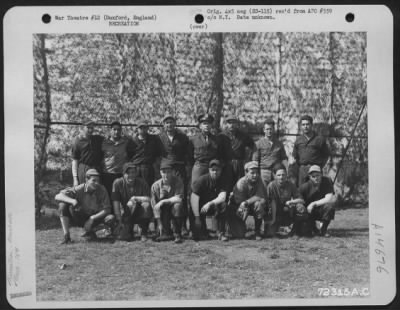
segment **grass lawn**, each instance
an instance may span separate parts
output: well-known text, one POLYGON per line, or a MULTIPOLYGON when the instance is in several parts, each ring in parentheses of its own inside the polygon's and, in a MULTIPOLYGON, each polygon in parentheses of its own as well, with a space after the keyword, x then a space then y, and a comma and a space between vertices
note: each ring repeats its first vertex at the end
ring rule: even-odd
POLYGON ((36 238, 37 301, 137 300, 186 299, 235 299, 258 298, 318 298, 318 288, 369 288, 369 245, 368 208, 355 208, 337 211, 335 220, 330 227, 331 238, 314 237, 310 239, 293 237, 288 239, 234 240, 224 243, 215 240, 198 242, 187 240, 182 244, 177 245, 171 242, 157 243, 150 241, 143 243, 139 241, 129 242, 86 242, 79 237, 83 231, 79 228, 72 228, 71 235, 75 243, 68 245, 58 245, 63 235, 57 218, 42 217, 37 221, 36 238), (66 264, 65 270, 58 267, 62 264, 66 264))

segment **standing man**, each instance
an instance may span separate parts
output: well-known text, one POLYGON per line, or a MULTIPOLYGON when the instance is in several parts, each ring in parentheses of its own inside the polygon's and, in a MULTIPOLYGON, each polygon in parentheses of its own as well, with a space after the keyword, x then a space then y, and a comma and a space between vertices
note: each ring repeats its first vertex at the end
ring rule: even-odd
POLYGON ((160 170, 161 178, 152 185, 151 190, 151 202, 153 209, 154 217, 157 221, 160 234, 155 240, 158 241, 163 241, 170 240, 171 232, 170 225, 172 221, 172 231, 174 235, 174 243, 182 243, 181 230, 184 211, 182 206, 184 190, 184 186, 180 178, 173 174, 173 165, 171 161, 167 159, 162 159, 160 166, 160 170))
POLYGON ((133 225, 138 223, 141 230, 141 239, 143 242, 147 240, 148 227, 153 215, 150 200, 150 188, 145 180, 139 177, 138 176, 138 165, 129 162, 124 164, 123 169, 123 177, 116 179, 113 184, 111 199, 113 206, 114 212, 118 225, 118 234, 117 238, 123 240, 130 241, 133 237, 133 225))
POLYGON ((245 171, 244 167, 245 163, 251 161, 251 155, 255 148, 255 144, 252 138, 243 132, 239 130, 240 122, 235 116, 231 115, 226 118, 226 131, 220 134, 229 140, 232 150, 232 159, 231 163, 232 171, 232 184, 234 185, 241 178, 245 175, 245 171))
MULTIPOLYGON (((217 136, 211 133, 212 125, 214 118, 209 114, 203 114, 198 117, 200 132, 190 138, 191 159, 194 163, 192 170, 192 178, 191 182, 193 187, 194 182, 201 176, 209 172, 209 164, 212 159, 218 159, 223 170, 226 167, 231 159, 231 148, 219 135, 217 136)), ((226 169, 222 172, 228 181, 230 172, 226 169)))
POLYGON ((183 215, 182 222, 182 234, 187 235, 186 223, 188 210, 187 198, 188 194, 188 184, 189 180, 188 176, 190 167, 190 149, 189 138, 183 132, 176 130, 176 119, 170 115, 166 115, 162 121, 164 130, 158 135, 162 144, 162 155, 163 159, 169 159, 172 165, 173 173, 182 180, 184 190, 182 200, 183 215))
POLYGON ((247 215, 254 215, 255 235, 256 240, 262 240, 261 229, 262 221, 265 215, 267 206, 266 201, 266 192, 260 177, 258 162, 252 161, 245 164, 245 176, 239 179, 233 189, 233 197, 230 205, 233 209, 232 211, 243 221, 244 227, 246 224, 247 215))
POLYGON ((73 185, 76 186, 80 184, 85 183, 86 177, 86 172, 90 169, 96 169, 97 171, 101 171, 102 157, 103 159, 102 148, 102 144, 104 137, 94 134, 94 130, 95 122, 89 121, 84 124, 84 128, 81 135, 73 142, 72 149, 72 167, 73 185))
POLYGON ((153 184, 155 176, 154 169, 153 165, 156 161, 162 154, 162 148, 161 143, 157 135, 153 135, 148 133, 148 121, 143 121, 138 124, 137 130, 137 134, 133 138, 132 147, 132 151, 133 155, 129 161, 136 165, 138 173, 138 177, 140 177, 144 179, 150 187, 153 184))
POLYGON ((264 124, 264 132, 265 136, 256 142, 256 149, 253 155, 252 159, 259 163, 260 169, 261 178, 265 188, 266 188, 273 178, 273 174, 272 170, 274 166, 279 163, 283 163, 287 167, 287 157, 286 152, 284 146, 275 136, 275 128, 274 130, 275 122, 271 119, 267 119, 264 124))
POLYGON ((110 128, 111 128, 110 137, 104 140, 102 144, 103 160, 103 167, 102 182, 110 196, 112 191, 112 186, 115 179, 122 177, 123 173, 123 166, 132 155, 132 144, 131 140, 124 136, 122 136, 122 127, 120 122, 115 121, 111 123, 110 128))
POLYGON ((89 240, 93 240, 97 238, 93 228, 102 222, 111 227, 115 221, 114 215, 109 215, 111 211, 110 201, 106 190, 103 185, 100 184, 100 174, 94 169, 90 169, 86 171, 86 182, 77 186, 64 189, 60 193, 55 196, 55 200, 59 203, 59 212, 60 220, 64 235, 62 244, 67 244, 72 242, 69 230, 71 221, 76 225, 84 228, 85 232, 82 236, 87 238, 89 240))
POLYGON ((334 218, 335 212, 335 206, 337 202, 337 198, 334 192, 332 181, 328 177, 322 176, 322 172, 320 166, 314 165, 309 168, 309 180, 302 184, 299 189, 301 195, 304 199, 307 211, 310 215, 312 228, 316 231, 318 235, 325 236, 329 236, 327 233, 327 229, 330 223, 334 218), (322 226, 318 228, 316 226, 316 221, 321 221, 322 226))
POLYGON ((228 237, 225 235, 226 231, 225 222, 227 205, 226 200, 227 200, 228 184, 221 178, 222 170, 222 165, 219 160, 214 159, 209 162, 209 172, 206 174, 201 176, 192 183, 191 205, 195 219, 192 233, 195 239, 204 238, 208 238, 206 219, 206 215, 212 215, 215 225, 216 223, 218 239, 222 241, 229 241, 228 237))
POLYGON ((293 156, 299 168, 298 173, 298 186, 301 186, 307 180, 308 172, 309 168, 313 165, 318 165, 322 169, 325 165, 330 155, 330 152, 326 142, 325 138, 316 134, 312 129, 313 123, 313 119, 309 115, 305 115, 301 117, 300 122, 302 133, 302 135, 297 138, 294 145, 293 152, 293 156))

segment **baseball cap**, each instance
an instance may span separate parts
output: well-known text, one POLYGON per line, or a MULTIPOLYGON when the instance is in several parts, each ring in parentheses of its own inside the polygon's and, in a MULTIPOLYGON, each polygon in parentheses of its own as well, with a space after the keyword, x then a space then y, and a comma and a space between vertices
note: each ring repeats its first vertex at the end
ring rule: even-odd
POLYGON ((317 165, 312 165, 309 169, 308 174, 311 174, 313 172, 320 172, 321 174, 321 168, 317 165))
POLYGON ((226 118, 226 122, 237 122, 239 121, 237 117, 236 116, 231 114, 232 115, 228 115, 226 118))
POLYGON ((167 115, 162 119, 162 123, 163 123, 170 119, 174 121, 176 121, 175 117, 171 115, 167 115))
POLYGON ((87 176, 100 176, 99 172, 95 169, 88 169, 85 174, 87 176))
POLYGON ((128 162, 124 164, 123 167, 123 171, 124 175, 126 173, 128 169, 137 167, 137 165, 131 162, 128 162))
POLYGON ((275 125, 275 121, 270 117, 268 117, 268 119, 267 117, 264 123, 264 124, 268 124, 274 126, 275 125))
POLYGON ((122 127, 121 123, 120 122, 115 120, 116 121, 113 121, 110 125, 111 129, 114 125, 117 125, 121 127, 122 127))
POLYGON ((206 122, 210 122, 210 123, 214 122, 214 117, 211 115, 207 113, 206 114, 202 114, 198 117, 198 121, 199 123, 206 122))
POLYGON ((143 121, 138 122, 137 128, 138 126, 138 128, 143 127, 148 127, 149 125, 149 123, 148 122, 143 120, 143 121))
POLYGON ((303 115, 300 119, 300 122, 304 120, 309 121, 312 125, 313 121, 313 118, 311 116, 307 115, 303 115))
POLYGON ((172 162, 171 160, 167 159, 162 159, 161 162, 160 166, 160 170, 165 169, 169 169, 167 168, 171 169, 173 167, 172 162))
POLYGON ((211 160, 209 164, 209 168, 210 168, 215 165, 219 167, 221 167, 221 162, 219 160, 215 159, 214 159, 212 160, 211 160))
POLYGON ((246 171, 247 170, 255 168, 259 168, 258 162, 256 161, 249 161, 251 162, 247 162, 244 167, 246 171))

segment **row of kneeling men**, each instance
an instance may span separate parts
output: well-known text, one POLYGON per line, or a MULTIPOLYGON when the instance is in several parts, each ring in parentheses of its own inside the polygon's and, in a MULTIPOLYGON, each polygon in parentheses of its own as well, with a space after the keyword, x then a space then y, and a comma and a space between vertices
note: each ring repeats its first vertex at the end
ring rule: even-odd
POLYGON ((94 169, 87 170, 85 183, 61 191, 55 198, 59 205, 60 220, 64 236, 62 243, 66 244, 72 242, 69 229, 71 223, 84 228, 83 237, 89 240, 97 240, 96 229, 105 227, 108 237, 128 241, 134 239, 134 225, 137 223, 141 241, 146 241, 150 236, 149 225, 154 222, 153 240, 158 241, 174 240, 175 243, 181 243, 185 237, 200 240, 211 239, 210 232, 215 230, 218 240, 227 241, 231 238, 254 238, 261 241, 265 237, 272 237, 279 233, 281 227, 289 227, 287 236, 298 235, 310 236, 314 235, 329 236, 327 229, 330 222, 334 217, 336 198, 331 180, 323 175, 318 165, 311 166, 308 171, 309 179, 298 188, 288 180, 285 166, 277 163, 273 168, 274 180, 265 188, 260 176, 260 168, 258 162, 252 161, 245 163, 245 175, 238 180, 230 193, 229 180, 222 173, 223 168, 220 160, 214 159, 209 162, 208 172, 192 182, 190 197, 184 196, 184 185, 181 179, 174 174, 172 161, 163 158, 160 167, 161 178, 149 186, 144 179, 138 177, 137 164, 130 162, 123 165, 123 176, 113 181, 111 198, 100 181, 100 174, 94 169), (254 216, 254 231, 247 231, 246 225, 248 216, 254 216), (207 229, 207 217, 211 217, 214 230, 207 229), (190 232, 186 228, 186 218, 189 218, 190 232))

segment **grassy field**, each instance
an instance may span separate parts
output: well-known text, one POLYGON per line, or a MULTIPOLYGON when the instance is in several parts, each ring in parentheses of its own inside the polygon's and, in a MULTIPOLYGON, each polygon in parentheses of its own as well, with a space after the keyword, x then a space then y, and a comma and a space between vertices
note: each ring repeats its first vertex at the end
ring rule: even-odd
POLYGON ((265 239, 260 242, 253 240, 232 240, 227 243, 222 243, 215 240, 196 242, 187 239, 183 244, 145 242, 86 242, 79 236, 83 231, 79 228, 72 228, 71 232, 75 243, 67 246, 58 244, 63 235, 57 218, 44 216, 37 221, 36 228, 37 297, 39 301, 137 300, 188 299, 302 298, 318 298, 318 288, 369 288, 369 251, 368 208, 352 208, 344 210, 338 210, 335 221, 330 226, 331 238, 314 237, 310 239, 306 238, 265 239), (65 270, 58 267, 62 264, 66 264, 65 270))

